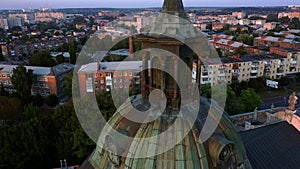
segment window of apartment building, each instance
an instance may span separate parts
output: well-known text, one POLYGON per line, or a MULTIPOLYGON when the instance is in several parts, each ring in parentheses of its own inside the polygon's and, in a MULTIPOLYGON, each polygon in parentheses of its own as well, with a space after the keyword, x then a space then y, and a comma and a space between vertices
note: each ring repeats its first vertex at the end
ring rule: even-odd
POLYGON ((10 78, 12 76, 9 74, 7 74, 7 77, 10 78))
POLYGON ((242 78, 243 77, 246 75, 242 74, 242 78))
POLYGON ((137 81, 134 83, 139 84, 140 84, 140 81, 137 81))
POLYGON ((127 72, 125 72, 124 71, 123 76, 127 76, 127 72))
POLYGON ((98 86, 94 87, 97 89, 95 90, 99 90, 98 86))
POLYGON ((89 92, 93 92, 93 84, 92 77, 88 77, 86 83, 86 91, 89 92))
POLYGON ((113 83, 117 83, 117 80, 116 79, 112 80, 115 82, 113 83))
POLYGON ((104 74, 100 73, 100 77, 103 77, 103 75, 104 74))
POLYGON ((95 84, 98 84, 98 80, 97 81, 96 79, 95 84))
POLYGON ((103 84, 104 84, 104 80, 101 80, 100 83, 103 84))
POLYGON ((123 85, 119 85, 119 88, 123 88, 123 85))
POLYGON ((120 72, 119 75, 119 77, 122 77, 122 72, 120 72))
POLYGON ((111 76, 111 73, 106 73, 106 76, 111 76))
POLYGON ((243 68, 243 71, 245 71, 245 68, 243 68))
POLYGON ((119 82, 122 83, 122 79, 119 79, 119 82))
POLYGON ((130 71, 129 76, 132 76, 132 73, 130 71))
POLYGON ((99 87, 101 88, 102 91, 104 88, 104 86, 99 87))

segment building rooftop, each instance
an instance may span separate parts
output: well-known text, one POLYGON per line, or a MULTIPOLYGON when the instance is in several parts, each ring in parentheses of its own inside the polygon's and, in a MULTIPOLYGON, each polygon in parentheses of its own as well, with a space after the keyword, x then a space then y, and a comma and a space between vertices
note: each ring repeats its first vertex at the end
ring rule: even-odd
POLYGON ((265 169, 270 168, 277 169, 281 168, 288 169, 292 169, 299 168, 300 164, 300 133, 291 125, 286 122, 281 122, 275 124, 251 130, 240 132, 240 135, 246 148, 247 154, 253 169, 265 169))
MULTIPOLYGON (((100 62, 100 70, 98 71, 110 71, 133 70, 138 71, 142 70, 142 61, 124 61, 122 62, 100 62)), ((79 72, 97 72, 98 70, 98 62, 94 62, 82 66, 79 70, 79 72)))
MULTIPOLYGON (((33 74, 36 75, 59 75, 59 74, 67 72, 73 69, 74 67, 74 65, 68 63, 64 63, 55 66, 51 68, 52 67, 43 67, 29 66, 25 66, 25 67, 28 71, 29 69, 33 70, 33 74)), ((13 73, 13 69, 19 66, 17 65, 8 65, 0 64, 0 72, 11 73, 13 73)))

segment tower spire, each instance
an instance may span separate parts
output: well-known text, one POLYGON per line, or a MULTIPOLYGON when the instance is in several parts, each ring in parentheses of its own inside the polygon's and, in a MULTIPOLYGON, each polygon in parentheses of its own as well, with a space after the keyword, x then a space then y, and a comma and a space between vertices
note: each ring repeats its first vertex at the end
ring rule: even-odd
POLYGON ((184 7, 182 1, 183 0, 164 0, 163 9, 162 7, 162 12, 169 13, 183 13, 184 11, 184 7))

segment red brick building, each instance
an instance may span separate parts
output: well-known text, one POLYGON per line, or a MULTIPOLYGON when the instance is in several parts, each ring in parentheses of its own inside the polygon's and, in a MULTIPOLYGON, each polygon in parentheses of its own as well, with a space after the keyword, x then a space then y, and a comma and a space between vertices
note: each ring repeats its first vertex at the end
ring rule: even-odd
MULTIPOLYGON (((66 81, 68 73, 72 71, 74 67, 74 65, 66 63, 65 63, 52 67, 41 67, 25 66, 28 71, 29 69, 33 70, 34 78, 34 83, 32 87, 32 95, 40 94, 42 97, 46 97, 50 94, 56 94, 59 98, 63 98, 66 94, 65 93, 66 81)), ((3 84, 5 89, 10 92, 15 91, 14 87, 11 81, 11 78, 13 74, 13 69, 17 67, 19 65, 0 65, 0 84, 2 83, 3 84)))
POLYGON ((109 91, 112 89, 126 89, 130 90, 139 88, 140 84, 140 72, 142 69, 142 61, 127 61, 123 62, 102 62, 98 63, 96 62, 85 65, 82 66, 78 72, 78 77, 81 97, 87 94, 87 93, 91 93, 105 91, 109 91))

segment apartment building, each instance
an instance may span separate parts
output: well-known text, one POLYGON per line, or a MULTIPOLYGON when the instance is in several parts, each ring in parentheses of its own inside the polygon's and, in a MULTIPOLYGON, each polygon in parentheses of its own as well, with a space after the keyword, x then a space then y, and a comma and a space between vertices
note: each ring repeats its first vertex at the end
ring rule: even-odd
MULTIPOLYGON (((28 71, 29 69, 33 70, 34 77, 34 81, 31 92, 32 92, 32 95, 40 94, 42 97, 46 97, 50 94, 56 94, 59 98, 63 98, 66 94, 65 95, 66 82, 68 73, 72 71, 74 69, 74 65, 67 63, 62 63, 64 64, 60 64, 53 67, 43 67, 25 66, 28 71)), ((10 92, 15 91, 14 87, 11 81, 11 78, 13 74, 13 69, 14 69, 19 65, 0 65, 0 84, 2 83, 3 84, 5 89, 10 92)))
POLYGON ((260 36, 262 37, 258 37, 254 38, 254 46, 259 46, 272 47, 276 47, 284 45, 287 47, 286 45, 296 46, 300 46, 300 43, 293 40, 292 39, 288 39, 279 37, 265 36, 260 36))
POLYGON ((226 39, 213 38, 215 39, 209 42, 213 45, 213 47, 217 49, 217 47, 221 51, 223 56, 230 55, 228 54, 233 54, 237 51, 239 47, 243 46, 245 49, 250 46, 243 43, 230 40, 226 39))
POLYGON ((287 76, 292 77, 300 72, 300 51, 298 52, 290 52, 287 56, 283 56, 275 54, 271 54, 259 56, 247 56, 241 57, 235 56, 227 58, 221 58, 222 64, 216 64, 217 62, 213 60, 204 60, 205 64, 201 65, 201 77, 200 84, 216 84, 225 83, 229 84, 233 82, 249 81, 250 79, 260 77, 264 77, 268 79, 278 79, 283 76, 287 76))
POLYGON ((122 62, 95 62, 85 65, 80 68, 78 72, 78 77, 81 97, 89 93, 99 92, 104 91, 109 91, 112 89, 129 89, 127 90, 138 89, 140 86, 140 72, 142 69, 142 61, 126 61, 122 62))

